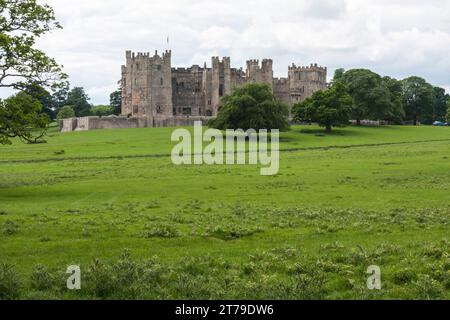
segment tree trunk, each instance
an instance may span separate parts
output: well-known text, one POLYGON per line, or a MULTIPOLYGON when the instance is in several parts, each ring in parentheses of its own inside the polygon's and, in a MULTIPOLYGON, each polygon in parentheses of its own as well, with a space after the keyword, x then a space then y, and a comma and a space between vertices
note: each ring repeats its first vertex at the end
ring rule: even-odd
POLYGON ((332 129, 332 126, 329 124, 327 124, 326 127, 325 131, 327 132, 325 133, 331 133, 332 129))
POLYGON ((414 126, 417 126, 417 115, 415 115, 414 118, 414 126))
POLYGON ((359 119, 357 119, 357 125, 360 126, 361 124, 361 120, 359 119))

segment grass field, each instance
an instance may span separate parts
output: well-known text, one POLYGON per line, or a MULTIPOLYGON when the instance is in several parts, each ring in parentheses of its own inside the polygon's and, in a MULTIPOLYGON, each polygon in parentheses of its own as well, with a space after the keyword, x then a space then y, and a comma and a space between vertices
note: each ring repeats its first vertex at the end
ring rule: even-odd
POLYGON ((27 145, 16 142, 11 146, 0 146, 0 298, 83 299, 87 298, 210 299, 343 299, 450 298, 450 129, 445 127, 346 127, 326 136, 315 126, 299 126, 281 135, 280 173, 276 176, 260 176, 258 166, 174 166, 170 160, 172 128, 113 130, 67 133, 50 132, 46 144, 27 145), (65 290, 67 265, 79 265, 82 270, 82 291, 65 290), (368 291, 366 269, 371 265, 380 266, 382 274, 382 290, 368 291))

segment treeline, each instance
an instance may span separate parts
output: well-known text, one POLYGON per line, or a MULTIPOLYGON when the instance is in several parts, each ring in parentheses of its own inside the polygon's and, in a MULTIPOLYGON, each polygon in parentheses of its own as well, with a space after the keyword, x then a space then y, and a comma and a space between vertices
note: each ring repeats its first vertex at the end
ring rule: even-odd
POLYGON ((325 127, 330 131, 332 126, 347 125, 350 120, 354 120, 359 124, 363 120, 384 121, 394 124, 431 124, 436 121, 449 121, 450 94, 446 94, 445 89, 429 84, 425 79, 415 76, 400 80, 387 76, 383 77, 369 69, 355 69, 349 70, 337 69, 330 86, 327 90, 317 92, 311 97, 293 107, 293 113, 296 120, 316 122, 325 127))
POLYGON ((121 112, 121 94, 120 89, 110 94, 110 105, 94 105, 90 103, 90 99, 83 87, 75 87, 71 89, 67 87, 53 93, 51 93, 41 86, 35 84, 31 84, 20 93, 21 95, 26 94, 30 96, 34 100, 39 102, 42 107, 41 112, 47 114, 48 118, 51 120, 61 119, 73 117, 96 116, 119 115, 121 112))

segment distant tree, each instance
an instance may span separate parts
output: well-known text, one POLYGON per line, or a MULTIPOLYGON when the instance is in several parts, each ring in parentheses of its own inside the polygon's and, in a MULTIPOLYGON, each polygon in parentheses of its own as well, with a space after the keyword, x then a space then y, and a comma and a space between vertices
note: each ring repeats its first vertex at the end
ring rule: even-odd
POLYGON ((230 95, 223 97, 217 118, 210 122, 210 126, 221 130, 230 129, 240 129, 247 130, 251 128, 256 130, 265 129, 278 129, 281 131, 289 129, 288 118, 289 113, 288 106, 276 100, 270 87, 265 84, 251 83, 238 88, 230 95))
POLYGON ((433 90, 434 99, 433 104, 433 117, 432 121, 444 121, 446 117, 447 112, 448 102, 450 97, 447 93, 446 95, 445 89, 438 87, 434 87, 433 90))
POLYGON ((358 125, 362 119, 381 120, 391 117, 393 107, 389 89, 383 84, 381 76, 367 69, 354 69, 352 70, 346 71, 340 80, 346 87, 348 92, 353 99, 352 118, 358 121, 358 125))
POLYGON ((336 69, 334 73, 333 82, 342 81, 343 77, 345 73, 345 69, 341 68, 337 69, 336 69))
POLYGON ((72 118, 76 117, 75 112, 72 106, 63 106, 59 111, 57 115, 57 120, 68 119, 68 118, 72 118))
POLYGON ((111 115, 113 114, 113 110, 111 106, 107 105, 96 105, 98 106, 93 106, 91 109, 91 114, 97 116, 106 116, 111 115))
POLYGON ((352 97, 347 93, 346 88, 341 82, 336 82, 328 89, 315 92, 312 96, 304 101, 293 106, 293 112, 295 120, 313 122, 317 123, 321 126, 325 127, 326 132, 331 132, 333 127, 348 126, 352 110, 352 97))
POLYGON ((60 24, 56 21, 53 10, 50 6, 37 4, 36 0, 0 0, 0 87, 7 87, 19 90, 25 90, 32 83, 42 86, 56 88, 60 86, 67 77, 54 59, 50 58, 43 52, 34 47, 36 39, 52 30, 61 28, 60 24))
POLYGON ((402 80, 402 98, 407 120, 412 120, 415 126, 419 121, 425 123, 431 123, 433 118, 433 114, 434 92, 433 87, 422 78, 413 76, 402 80))
POLYGON ((121 89, 119 89, 110 94, 110 105, 112 109, 113 114, 118 115, 122 114, 121 113, 121 102, 122 96, 121 98, 122 93, 121 89))
POLYGON ((446 117, 446 122, 449 123, 450 123, 450 99, 448 102, 448 107, 446 117))
POLYGON ((21 92, 3 101, 0 101, 0 144, 11 144, 11 138, 18 138, 29 143, 34 143, 41 142, 41 138, 45 135, 48 128, 49 119, 47 114, 41 112, 42 106, 40 102, 24 92, 21 92))
POLYGON ((68 92, 66 102, 65 100, 65 105, 69 105, 74 107, 73 108, 77 117, 89 116, 91 113, 91 106, 89 102, 88 102, 90 99, 82 87, 76 87, 74 88, 68 92))
POLYGON ((45 88, 40 85, 36 83, 32 83, 25 88, 24 91, 25 92, 41 103, 42 107, 42 111, 48 115, 51 120, 55 119, 56 115, 57 103, 52 95, 45 88))
POLYGON ((403 122, 405 115, 402 99, 402 82, 394 78, 386 76, 382 78, 382 84, 389 90, 390 96, 390 107, 384 111, 384 120, 392 122, 396 124, 400 124, 403 122))

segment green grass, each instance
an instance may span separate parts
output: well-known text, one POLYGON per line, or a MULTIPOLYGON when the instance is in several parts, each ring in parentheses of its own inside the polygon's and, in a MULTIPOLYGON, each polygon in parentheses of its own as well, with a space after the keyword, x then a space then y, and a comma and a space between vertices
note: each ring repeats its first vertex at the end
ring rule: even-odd
MULTIPOLYGON (((0 261, 13 265, 21 284, 16 297, 23 298, 183 298, 326 298, 331 299, 362 298, 386 299, 401 298, 450 298, 449 222, 450 218, 450 129, 443 127, 346 127, 326 136, 317 126, 301 126, 281 135, 280 175, 269 177, 260 176, 258 166, 174 166, 170 160, 172 128, 91 131, 60 134, 52 130, 46 144, 27 145, 16 142, 11 146, 0 146, 0 261), (81 265, 85 287, 79 292, 69 292, 65 289, 64 269, 71 264, 81 265), (383 290, 375 292, 366 289, 366 268, 373 264, 381 266, 383 290), (34 284, 32 273, 52 282, 48 289, 34 284), (53 281, 48 280, 42 268, 36 265, 44 265, 53 281), (104 289, 105 277, 112 286, 104 289), (132 257, 122 253, 128 248, 132 257), (124 282, 121 274, 129 275, 124 282), (99 258, 104 264, 94 263, 99 258)), ((2 283, 2 267, 0 267, 0 292, 2 283)))

